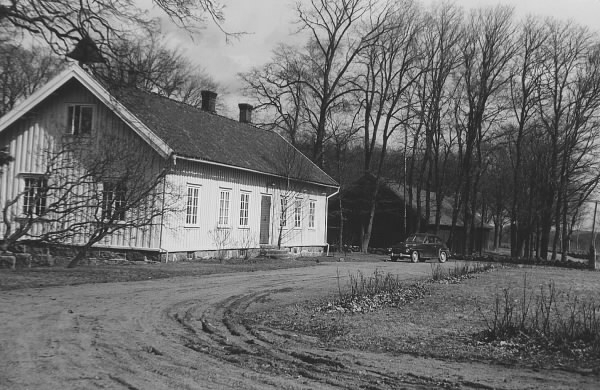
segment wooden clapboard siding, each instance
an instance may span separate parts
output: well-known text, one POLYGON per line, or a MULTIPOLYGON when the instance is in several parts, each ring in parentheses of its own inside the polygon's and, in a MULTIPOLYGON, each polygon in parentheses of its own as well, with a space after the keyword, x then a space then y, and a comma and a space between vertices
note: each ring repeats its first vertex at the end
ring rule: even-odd
MULTIPOLYGON (((44 173, 44 154, 68 138, 72 141, 78 141, 75 137, 66 137, 67 123, 67 105, 72 104, 89 104, 94 105, 92 132, 92 139, 98 140, 108 136, 120 140, 131 150, 151 160, 152 170, 157 173, 164 162, 150 146, 140 138, 118 117, 77 81, 70 81, 0 134, 0 147, 8 145, 10 154, 16 160, 7 166, 0 178, 0 204, 16 197, 25 188, 21 175, 28 174, 44 173)), ((103 246, 148 249, 158 249, 160 241, 160 229, 158 225, 150 227, 137 229, 125 229, 104 239, 99 245, 103 246)), ((75 237, 66 244, 78 244, 83 243, 84 237, 75 237)), ((4 226, 0 223, 0 234, 4 234, 4 226)), ((21 202, 15 208, 15 212, 20 212, 21 202)), ((33 229, 44 228, 41 223, 33 229)))
MULTIPOLYGON (((161 248, 170 251, 188 251, 230 249, 242 249, 248 246, 246 237, 251 236, 251 248, 257 248, 259 244, 261 195, 271 195, 271 219, 270 244, 277 244, 281 189, 278 181, 282 180, 271 176, 218 166, 207 163, 178 159, 173 171, 168 177, 169 187, 179 195, 178 210, 165 218, 161 248), (217 225, 219 214, 219 201, 221 188, 230 190, 230 210, 229 239, 224 248, 219 248, 214 235, 220 230, 217 225), (187 185, 200 186, 200 195, 197 226, 186 226, 185 221, 186 215, 187 185), (242 191, 250 194, 249 213, 249 228, 239 227, 240 207, 240 199, 242 191)), ((324 246, 325 210, 326 196, 318 186, 305 184, 301 191, 295 192, 292 196, 303 196, 303 225, 301 229, 287 229, 283 245, 288 246, 324 246), (316 200, 315 229, 308 229, 308 199, 316 200)))

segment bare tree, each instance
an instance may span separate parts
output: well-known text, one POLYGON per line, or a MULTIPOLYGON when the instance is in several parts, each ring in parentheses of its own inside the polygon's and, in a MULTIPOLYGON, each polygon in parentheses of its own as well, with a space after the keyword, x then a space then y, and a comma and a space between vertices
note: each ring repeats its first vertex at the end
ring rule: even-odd
POLYGON ((364 120, 364 168, 367 173, 373 168, 376 183, 370 200, 370 209, 363 228, 364 233, 361 244, 363 252, 367 253, 373 225, 382 170, 385 161, 388 143, 396 130, 404 124, 412 112, 412 87, 424 71, 419 61, 422 54, 419 44, 419 40, 422 29, 422 17, 412 1, 405 1, 397 4, 386 13, 385 23, 380 25, 377 39, 361 53, 359 61, 364 64, 364 78, 361 83, 364 120), (377 144, 379 135, 381 139, 381 148, 377 163, 374 167, 372 161, 374 148, 377 144))
MULTIPOLYGON (((15 33, 26 32, 42 38, 57 53, 63 54, 82 41, 89 46, 79 46, 80 51, 91 48, 90 43, 94 42, 102 53, 108 53, 112 41, 119 36, 126 35, 142 27, 146 29, 157 29, 157 21, 149 17, 147 12, 139 8, 135 0, 83 0, 79 1, 61 0, 50 1, 38 0, 3 1, 0 5, 0 29, 15 33)), ((179 26, 193 31, 201 26, 209 19, 222 29, 223 16, 223 6, 219 0, 153 0, 152 3, 160 9, 174 22, 179 26)), ((226 36, 232 35, 226 32, 226 36)))
POLYGON ((520 204, 525 205, 524 198, 522 175, 522 147, 526 129, 531 121, 536 119, 536 111, 539 101, 539 85, 542 75, 543 55, 541 50, 546 38, 545 29, 538 19, 530 17, 522 21, 517 39, 517 51, 511 64, 510 97, 510 105, 513 117, 516 125, 508 128, 514 131, 509 132, 510 141, 513 146, 509 149, 512 153, 511 157, 513 162, 512 170, 513 174, 512 181, 513 192, 510 210, 511 222, 511 255, 517 257, 522 256, 525 242, 533 228, 532 222, 520 217, 521 213, 519 209, 520 204))
POLYGON ((283 140, 273 145, 270 163, 275 169, 277 177, 273 180, 273 186, 279 197, 275 209, 278 210, 279 222, 277 236, 277 245, 279 249, 288 240, 294 237, 297 228, 301 228, 304 220, 307 216, 307 209, 308 199, 305 193, 308 190, 304 182, 308 177, 311 162, 296 148, 283 140))
POLYGON ((0 117, 13 108, 15 104, 32 94, 36 89, 47 82, 59 72, 62 68, 64 63, 52 54, 49 50, 35 46, 30 49, 24 48, 16 44, 7 42, 5 43, 0 43, 0 117))
MULTIPOLYGON (((594 120, 598 101, 596 73, 597 62, 594 55, 591 51, 592 47, 591 35, 587 29, 570 23, 564 23, 554 20, 547 20, 546 25, 547 37, 542 48, 545 57, 539 89, 539 111, 540 119, 550 143, 549 169, 542 203, 540 256, 547 259, 551 228, 553 221, 558 233, 561 223, 561 214, 566 211, 567 194, 570 172, 574 162, 572 153, 583 137, 590 137, 588 124, 594 120)), ((553 244, 552 259, 556 259, 556 248, 559 234, 555 234, 555 240, 553 244)))
POLYGON ((95 74, 113 88, 118 88, 122 86, 133 87, 177 100, 190 105, 198 107, 201 105, 201 91, 207 89, 216 92, 219 88, 218 84, 197 65, 192 64, 178 49, 168 48, 157 33, 150 32, 144 35, 139 35, 129 40, 121 40, 113 46, 115 56, 102 65, 89 65, 95 74))
MULTIPOLYGON (((446 172, 444 168, 453 147, 453 138, 449 130, 452 120, 451 100, 453 96, 454 87, 449 81, 451 75, 459 65, 459 46, 464 33, 461 28, 463 15, 460 9, 450 3, 441 3, 433 8, 426 16, 422 43, 424 48, 422 63, 425 72, 419 81, 420 91, 417 95, 419 99, 419 118, 423 125, 425 132, 425 150, 419 178, 417 180, 417 200, 421 199, 420 191, 422 182, 426 184, 425 211, 425 219, 429 224, 431 211, 431 203, 430 194, 435 193, 435 231, 437 235, 441 218, 442 203, 446 195, 445 182, 446 172)), ((421 215, 420 206, 417 211, 421 215)))
POLYGON ((49 244, 72 244, 78 249, 68 266, 73 268, 86 256, 91 247, 114 235, 127 231, 132 232, 152 229, 158 217, 168 210, 175 210, 177 203, 177 192, 169 188, 164 180, 170 165, 159 157, 151 158, 141 150, 134 152, 125 139, 91 139, 89 143, 62 143, 42 152, 45 170, 41 173, 26 179, 24 189, 5 203, 2 213, 4 228, 3 249, 11 249, 21 240, 49 244))
POLYGON ((262 120, 255 120, 256 125, 277 131, 286 137, 294 146, 298 145, 300 139, 306 136, 306 89, 301 81, 302 73, 298 66, 301 62, 299 58, 300 54, 297 49, 288 45, 280 44, 273 52, 273 59, 261 68, 256 68, 246 73, 239 75, 245 85, 246 94, 259 103, 254 108, 257 114, 262 114, 262 120))
POLYGON ((354 76, 350 70, 358 55, 374 41, 382 31, 381 26, 385 19, 385 11, 377 10, 372 2, 361 0, 311 0, 306 7, 299 3, 297 9, 300 28, 309 32, 310 39, 298 65, 303 75, 300 81, 308 91, 307 117, 314 132, 312 159, 317 165, 322 166, 323 149, 326 137, 328 111, 336 102, 354 90, 353 84, 354 76), (365 25, 369 18, 368 27, 358 33, 357 28, 365 25))
POLYGON ((471 234, 474 223, 476 200, 476 184, 481 176, 481 165, 482 161, 481 146, 484 134, 503 107, 498 100, 492 101, 506 85, 509 80, 507 69, 507 65, 514 55, 516 50, 514 39, 513 10, 507 7, 498 6, 493 8, 479 9, 472 11, 465 26, 465 39, 462 47, 461 80, 464 85, 464 108, 465 126, 464 153, 462 157, 462 188, 461 195, 464 209, 463 228, 463 249, 467 252, 473 250, 473 238, 471 234))

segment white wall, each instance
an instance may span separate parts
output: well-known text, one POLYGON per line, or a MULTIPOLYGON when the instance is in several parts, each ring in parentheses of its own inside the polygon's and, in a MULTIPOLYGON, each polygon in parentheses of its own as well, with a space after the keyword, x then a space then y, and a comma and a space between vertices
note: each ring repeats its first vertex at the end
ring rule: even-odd
POLYGON ((299 184, 298 191, 292 194, 284 190, 281 181, 269 176, 193 161, 178 159, 175 168, 175 172, 168 176, 169 188, 178 194, 178 209, 166 215, 161 243, 161 248, 170 251, 190 251, 255 248, 259 247, 261 195, 271 195, 271 211, 270 244, 277 245, 280 209, 280 197, 284 194, 293 197, 302 197, 302 228, 293 228, 293 206, 288 209, 288 227, 284 230, 282 246, 325 246, 326 202, 325 188, 308 184, 299 184), (186 226, 187 185, 200 186, 200 197, 197 226, 186 226), (230 201, 230 216, 229 226, 225 229, 218 228, 219 209, 219 198, 221 189, 231 190, 230 201), (240 197, 242 192, 250 193, 249 218, 249 228, 239 227, 240 207, 240 197), (308 205, 310 199, 316 201, 315 228, 308 228, 308 205), (224 247, 219 248, 218 239, 225 236, 229 237, 224 247), (248 240, 252 244, 246 247, 248 240))
MULTIPOLYGON (((24 189, 23 174, 43 174, 45 170, 45 158, 53 147, 63 142, 76 142, 78 138, 67 135, 67 104, 94 104, 94 111, 92 129, 92 139, 102 134, 122 140, 130 150, 134 150, 150 159, 157 169, 163 162, 158 155, 119 118, 107 107, 78 82, 70 81, 0 134, 0 147, 8 146, 10 155, 16 159, 5 168, 0 178, 0 210, 6 202, 18 196, 24 189)), ((158 249, 160 230, 155 226, 138 229, 125 229, 105 238, 100 246, 123 248, 158 249)), ((22 201, 14 206, 15 213, 20 213, 22 201)), ((68 243, 75 244, 82 243, 82 239, 71 239, 68 243)), ((34 227, 35 231, 43 228, 43 222, 34 227)), ((4 232, 4 224, 0 224, 0 237, 4 232)))

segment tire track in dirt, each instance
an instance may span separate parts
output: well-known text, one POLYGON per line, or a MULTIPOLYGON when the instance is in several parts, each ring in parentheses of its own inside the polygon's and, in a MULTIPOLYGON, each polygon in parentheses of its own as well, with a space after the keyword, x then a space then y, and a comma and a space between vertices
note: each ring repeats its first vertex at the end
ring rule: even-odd
POLYGON ((307 342, 307 338, 294 333, 262 327, 255 328, 238 320, 254 302, 260 302, 278 293, 293 291, 289 287, 228 297, 224 300, 207 308, 184 302, 174 307, 170 316, 191 332, 195 337, 186 345, 197 352, 206 353, 225 362, 266 374, 299 378, 304 378, 303 385, 308 385, 314 388, 324 385, 334 388, 353 389, 377 389, 451 387, 452 383, 411 375, 391 375, 369 366, 353 362, 351 356, 344 357, 337 351, 328 352, 318 348, 315 342, 307 342))
POLYGON ((440 388, 599 388, 594 379, 563 372, 529 370, 476 363, 447 361, 404 355, 400 356, 324 348, 313 337, 247 323, 242 320, 244 314, 258 309, 267 310, 271 304, 290 304, 335 291, 338 274, 344 277, 359 270, 368 275, 376 268, 399 274, 405 280, 426 277, 431 270, 428 264, 347 263, 322 265, 298 269, 219 275, 198 278, 186 277, 134 283, 113 283, 20 290, 0 294, 0 317, 3 321, 0 331, 0 389, 171 389, 325 389, 346 388, 355 389, 440 388))

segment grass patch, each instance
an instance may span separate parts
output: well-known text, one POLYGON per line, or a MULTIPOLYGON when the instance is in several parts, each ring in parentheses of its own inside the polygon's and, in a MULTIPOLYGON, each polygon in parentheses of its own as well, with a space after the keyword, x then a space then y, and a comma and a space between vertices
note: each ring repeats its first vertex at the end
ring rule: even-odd
POLYGON ((39 288, 57 286, 77 285, 91 283, 128 282, 186 276, 200 276, 216 274, 242 272, 250 272, 314 266, 316 261, 304 258, 303 261, 293 260, 258 259, 253 261, 197 262, 162 263, 125 265, 103 265, 93 266, 83 265, 72 269, 61 267, 39 267, 28 269, 18 269, 14 271, 6 269, 0 270, 0 291, 14 290, 26 288, 39 288))
MULTIPOLYGON (((432 268, 432 282, 422 282, 422 292, 405 290, 407 299, 402 302, 398 299, 392 304, 375 304, 378 295, 387 296, 389 288, 399 294, 401 290, 414 288, 416 282, 394 283, 397 279, 380 272, 370 275, 354 274, 354 282, 342 283, 332 287, 329 299, 306 301, 278 307, 270 307, 268 311, 255 312, 246 318, 250 326, 274 328, 306 335, 306 342, 312 342, 323 348, 358 350, 395 355, 408 354, 452 361, 471 361, 496 363, 512 366, 538 368, 559 368, 600 376, 600 356, 591 354, 582 341, 573 342, 568 349, 542 347, 543 337, 535 342, 528 342, 533 336, 519 336, 524 339, 485 339, 484 334, 496 314, 496 290, 500 293, 501 303, 504 299, 503 291, 508 288, 511 305, 521 305, 524 273, 527 273, 527 296, 534 290, 529 310, 530 314, 544 285, 545 303, 549 300, 548 281, 552 279, 555 291, 568 291, 570 298, 558 306, 569 309, 577 296, 577 307, 586 302, 600 302, 600 291, 598 287, 598 274, 586 271, 557 269, 552 267, 526 268, 496 266, 494 273, 483 272, 474 277, 461 266, 453 266, 451 270, 442 272, 436 263, 432 268), (461 283, 450 282, 449 277, 464 276, 461 283), (361 310, 346 306, 344 302, 355 303, 361 310)), ((570 329, 570 315, 568 311, 562 314, 564 329, 570 329)), ((519 319, 519 310, 513 307, 512 320, 519 319)), ((589 312, 590 306, 582 306, 580 312, 589 312)), ((499 304, 498 322, 504 314, 499 304)))
POLYGON ((521 289, 503 288, 496 292, 491 310, 480 309, 487 327, 480 335, 483 341, 511 344, 524 350, 545 349, 577 357, 589 356, 600 357, 600 305, 589 298, 585 298, 569 289, 565 291, 557 288, 554 281, 547 282, 534 289, 528 283, 528 277, 525 273, 521 289))

